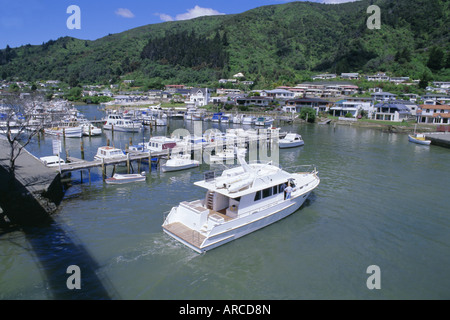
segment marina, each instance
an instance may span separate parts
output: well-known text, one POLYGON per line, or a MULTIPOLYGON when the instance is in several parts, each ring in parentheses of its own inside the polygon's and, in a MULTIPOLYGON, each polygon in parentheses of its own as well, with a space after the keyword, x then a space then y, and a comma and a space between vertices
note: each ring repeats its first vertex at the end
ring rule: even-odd
MULTIPOLYGON (((448 255, 450 221, 447 214, 447 183, 450 171, 447 148, 409 143, 406 135, 348 126, 292 125, 280 125, 282 132, 297 132, 305 140, 305 146, 280 150, 279 161, 281 168, 314 163, 319 171, 320 185, 310 195, 300 210, 269 226, 200 255, 165 233, 162 226, 172 207, 186 201, 190 203, 205 197, 206 190, 192 185, 204 179, 205 171, 223 171, 223 165, 209 165, 203 162, 196 168, 173 172, 151 169, 143 162, 139 171, 146 171, 146 182, 112 186, 104 182, 100 163, 92 167, 89 184, 82 170, 71 170, 70 185, 50 227, 30 230, 25 234, 19 230, 3 234, 0 243, 0 261, 4 267, 0 272, 2 299, 49 299, 74 296, 65 286, 67 262, 76 263, 84 270, 82 297, 124 299, 391 299, 449 298, 449 284, 445 266, 450 263, 448 255), (383 290, 374 291, 366 289, 367 267, 376 264, 382 269, 383 290), (55 268, 63 270, 60 277, 46 272, 55 268), (70 249, 70 260, 62 246, 70 249)), ((85 159, 93 159, 99 147, 107 145, 107 140, 121 150, 131 139, 142 142, 142 133, 106 132, 103 136, 82 138, 85 159)), ((38 157, 51 155, 53 138, 45 135, 33 140, 26 150, 38 157)), ((62 148, 69 150, 72 167, 81 159, 80 140, 66 139, 62 148)), ((170 121, 171 131, 182 127, 194 133, 195 124, 181 119, 170 121)), ((241 128, 236 125, 205 122, 205 129, 241 128)), ((96 110, 81 106, 81 110, 91 119, 100 117, 96 110)), ((170 131, 165 126, 153 130, 154 136, 170 136, 170 131)), ((117 162, 116 173, 127 174, 126 159, 117 162)), ((216 221, 231 219, 220 211, 216 221)), ((182 225, 174 223, 172 227, 182 233, 182 225)))

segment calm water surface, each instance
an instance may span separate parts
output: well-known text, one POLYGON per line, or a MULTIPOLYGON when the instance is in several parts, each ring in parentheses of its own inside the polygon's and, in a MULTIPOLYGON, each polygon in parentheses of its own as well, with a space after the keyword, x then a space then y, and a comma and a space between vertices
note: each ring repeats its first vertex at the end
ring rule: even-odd
MULTIPOLYGON (((433 146, 422 146, 409 143, 406 136, 344 126, 281 125, 283 130, 301 133, 306 145, 299 148, 280 150, 280 162, 283 167, 313 163, 318 167, 321 183, 301 209, 284 220, 202 255, 195 253, 162 232, 163 214, 182 201, 204 197, 204 191, 191 183, 203 179, 203 172, 210 170, 208 165, 182 172, 164 173, 153 169, 145 182, 114 187, 103 183, 98 169, 92 171, 90 184, 87 173, 73 173, 71 184, 51 226, 20 231, 0 235, 0 299, 11 299, 202 299, 449 299, 450 231, 449 205, 450 157, 449 149, 433 146), (81 268, 82 289, 76 292, 67 290, 66 281, 69 276, 65 271, 69 265, 77 265, 81 268), (372 265, 380 266, 381 273, 381 290, 368 290, 366 269, 372 265)), ((140 142, 143 134, 107 133, 101 137, 83 138, 86 159, 92 159, 98 147, 106 144, 106 138, 122 149, 129 141, 140 142)), ((37 156, 51 155, 51 138, 45 137, 34 141, 27 149, 37 156)), ((176 128, 185 127, 193 132, 192 124, 171 120, 169 128, 159 128, 154 134, 168 135, 176 128)), ((68 139, 65 144, 71 156, 80 157, 80 139, 68 139)), ((91 119, 103 116, 96 107, 81 108, 91 119)))

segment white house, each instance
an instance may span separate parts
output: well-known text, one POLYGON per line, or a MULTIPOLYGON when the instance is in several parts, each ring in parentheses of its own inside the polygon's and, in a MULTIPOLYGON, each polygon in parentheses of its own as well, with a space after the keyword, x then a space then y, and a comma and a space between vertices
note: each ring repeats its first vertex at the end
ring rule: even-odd
POLYGON ((199 107, 204 106, 209 104, 211 96, 210 97, 210 92, 208 88, 192 88, 190 92, 189 104, 193 104, 195 106, 199 107))
POLYGON ((294 92, 288 90, 282 89, 276 89, 272 90, 264 90, 261 92, 261 96, 266 97, 272 97, 276 99, 290 99, 294 98, 294 92))
POLYGON ((417 117, 418 123, 449 124, 450 122, 450 105, 420 105, 417 112, 417 117))
POLYGON ((344 116, 348 113, 352 114, 353 117, 357 117, 360 110, 364 110, 371 119, 374 112, 373 100, 369 98, 361 98, 355 97, 357 98, 349 98, 336 102, 330 109, 330 111, 333 111, 333 116, 339 117, 344 116))
POLYGON ((397 103, 383 102, 375 105, 375 116, 374 116, 376 120, 395 121, 399 121, 406 120, 412 115, 408 107, 403 104, 397 103))
POLYGON ((396 95, 388 92, 375 92, 377 93, 372 93, 371 95, 374 100, 381 101, 387 101, 396 99, 396 95))
POLYGON ((366 78, 369 81, 389 81, 390 79, 390 77, 383 73, 378 73, 375 75, 367 75, 366 78))
POLYGON ((313 76, 312 79, 315 80, 322 80, 333 79, 337 77, 337 75, 335 74, 318 74, 320 75, 313 76))
POLYGON ((354 80, 358 80, 360 76, 359 73, 341 73, 341 78, 344 79, 354 80))

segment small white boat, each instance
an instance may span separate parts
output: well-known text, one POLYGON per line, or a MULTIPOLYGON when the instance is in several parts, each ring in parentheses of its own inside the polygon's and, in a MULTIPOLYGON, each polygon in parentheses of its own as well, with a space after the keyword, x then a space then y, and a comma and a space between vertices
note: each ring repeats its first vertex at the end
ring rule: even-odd
POLYGON ((199 165, 199 161, 195 160, 192 160, 190 154, 185 154, 181 155, 177 155, 171 156, 161 168, 163 172, 176 171, 188 169, 196 167, 200 166, 199 165))
POLYGON ((304 142, 301 135, 296 133, 288 133, 284 138, 279 140, 279 148, 288 148, 302 146, 304 145, 304 142))
POLYGON ((250 125, 255 123, 256 119, 256 117, 248 116, 244 116, 242 119, 242 124, 245 125, 250 125))
POLYGON ((274 163, 246 163, 244 159, 239 157, 240 166, 225 170, 220 177, 205 173, 205 179, 193 184, 206 190, 205 198, 192 201, 183 201, 177 206, 172 208, 165 218, 162 227, 166 234, 197 252, 202 253, 215 248, 272 224, 296 212, 303 204, 320 182, 316 168, 312 166, 307 169, 297 169, 292 173, 283 170, 274 163))
POLYGON ((108 184, 122 184, 134 182, 141 182, 146 180, 145 172, 144 172, 140 174, 115 174, 110 178, 104 180, 108 184))
POLYGON ((431 140, 428 140, 426 139, 424 134, 414 133, 416 134, 408 135, 409 141, 415 143, 423 145, 429 145, 431 144, 431 140))
POLYGON ((98 147, 97 153, 94 157, 95 160, 99 160, 106 159, 104 160, 119 159, 126 158, 126 156, 124 152, 120 149, 108 146, 98 147))
POLYGON ((217 153, 218 154, 212 155, 210 157, 210 162, 213 163, 221 162, 225 162, 229 160, 233 160, 240 156, 244 157, 246 155, 247 149, 243 148, 235 148, 238 149, 233 148, 229 148, 217 153))
POLYGON ((59 157, 57 156, 49 156, 45 157, 41 157, 40 160, 48 167, 57 167, 61 164, 65 164, 65 161, 59 157))
POLYGON ((274 121, 274 119, 270 117, 260 117, 256 119, 255 124, 257 126, 271 126, 274 121))

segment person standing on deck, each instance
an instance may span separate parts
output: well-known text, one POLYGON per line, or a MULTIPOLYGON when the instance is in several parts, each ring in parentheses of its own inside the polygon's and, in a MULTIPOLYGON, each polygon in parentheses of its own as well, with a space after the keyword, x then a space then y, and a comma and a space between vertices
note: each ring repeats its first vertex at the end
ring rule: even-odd
POLYGON ((290 199, 291 195, 291 193, 293 190, 293 188, 292 188, 290 183, 288 183, 288 185, 285 190, 285 200, 288 199, 290 199))

